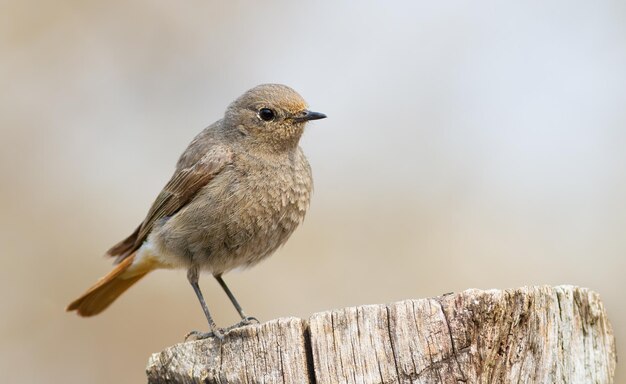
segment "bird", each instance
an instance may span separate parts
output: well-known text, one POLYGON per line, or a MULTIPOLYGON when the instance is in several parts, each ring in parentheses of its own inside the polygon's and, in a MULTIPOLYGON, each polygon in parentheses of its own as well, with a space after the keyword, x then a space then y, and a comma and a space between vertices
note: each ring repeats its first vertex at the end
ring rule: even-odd
POLYGON ((247 91, 228 106, 223 117, 200 132, 191 142, 178 160, 175 171, 150 208, 145 218, 132 234, 109 249, 105 255, 115 258, 114 268, 65 308, 85 317, 98 315, 130 287, 150 272, 159 269, 187 269, 187 278, 199 301, 209 326, 209 332, 192 331, 187 335, 200 339, 214 336, 221 339, 231 329, 258 321, 255 317, 247 316, 222 277, 224 273, 236 268, 253 266, 270 255, 285 242, 303 220, 308 209, 313 188, 311 168, 299 144, 307 122, 326 118, 325 114, 309 110, 303 98, 292 88, 279 84, 261 84, 247 91), (228 328, 217 328, 198 284, 201 272, 211 273, 229 298, 241 318, 240 322, 228 328))

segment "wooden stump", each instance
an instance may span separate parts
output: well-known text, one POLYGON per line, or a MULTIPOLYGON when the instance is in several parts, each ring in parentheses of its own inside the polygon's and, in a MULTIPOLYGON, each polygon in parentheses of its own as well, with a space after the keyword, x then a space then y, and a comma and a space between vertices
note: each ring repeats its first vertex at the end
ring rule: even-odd
POLYGON ((614 337, 599 295, 586 289, 569 286, 549 287, 522 287, 514 290, 469 290, 436 298, 403 301, 387 305, 368 305, 316 313, 308 320, 286 318, 234 330, 227 334, 224 340, 210 339, 178 344, 152 356, 147 367, 149 383, 510 383, 612 383, 616 362, 614 337))

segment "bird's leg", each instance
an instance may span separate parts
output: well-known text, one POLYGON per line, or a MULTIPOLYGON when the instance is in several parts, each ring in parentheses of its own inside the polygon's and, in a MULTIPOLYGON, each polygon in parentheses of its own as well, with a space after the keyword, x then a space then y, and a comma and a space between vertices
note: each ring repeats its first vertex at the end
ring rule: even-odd
POLYGON ((258 319, 254 317, 246 315, 243 310, 241 306, 236 299, 228 287, 220 274, 213 275, 218 282, 222 288, 229 298, 231 302, 239 314, 242 320, 238 323, 228 328, 228 330, 247 325, 254 323, 254 322, 259 323, 258 319))
POLYGON ((209 337, 214 336, 221 340, 223 339, 224 335, 223 331, 217 327, 214 321, 211 316, 208 308, 206 304, 198 283, 198 270, 196 267, 192 267, 188 270, 187 277, 196 294, 201 305, 209 325, 210 331, 205 333, 197 331, 191 331, 186 335, 185 340, 192 336, 196 339, 204 339, 209 337))

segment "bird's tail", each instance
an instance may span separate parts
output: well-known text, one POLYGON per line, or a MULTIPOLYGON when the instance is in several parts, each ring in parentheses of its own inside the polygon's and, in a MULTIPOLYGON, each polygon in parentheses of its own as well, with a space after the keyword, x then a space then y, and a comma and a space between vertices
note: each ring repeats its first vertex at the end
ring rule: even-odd
POLYGON ((84 316, 92 316, 100 313, 131 286, 152 270, 154 269, 154 265, 137 266, 132 264, 135 258, 135 254, 133 254, 124 259, 109 273, 103 277, 90 288, 80 297, 68 305, 66 311, 72 311, 76 310, 79 315, 84 316))

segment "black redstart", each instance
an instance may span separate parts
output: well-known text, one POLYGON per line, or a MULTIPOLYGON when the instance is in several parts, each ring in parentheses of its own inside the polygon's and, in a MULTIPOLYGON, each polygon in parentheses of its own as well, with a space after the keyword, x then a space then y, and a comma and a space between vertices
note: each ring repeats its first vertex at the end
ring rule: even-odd
POLYGON ((68 311, 76 310, 80 316, 91 316, 100 313, 128 288, 152 270, 163 268, 187 268, 187 276, 200 302, 210 328, 208 333, 192 332, 198 339, 214 335, 221 338, 224 331, 215 326, 198 284, 199 271, 208 271, 215 277, 237 310, 243 321, 234 326, 249 324, 255 318, 247 317, 222 278, 222 274, 236 267, 253 265, 270 255, 286 241, 303 219, 309 204, 313 184, 310 167, 298 143, 307 121, 325 118, 324 114, 310 111, 300 95, 286 85, 264 84, 249 90, 228 107, 223 118, 205 129, 195 137, 178 161, 175 172, 156 199, 144 220, 131 235, 108 250, 107 255, 115 258, 116 267, 67 307, 68 311))

